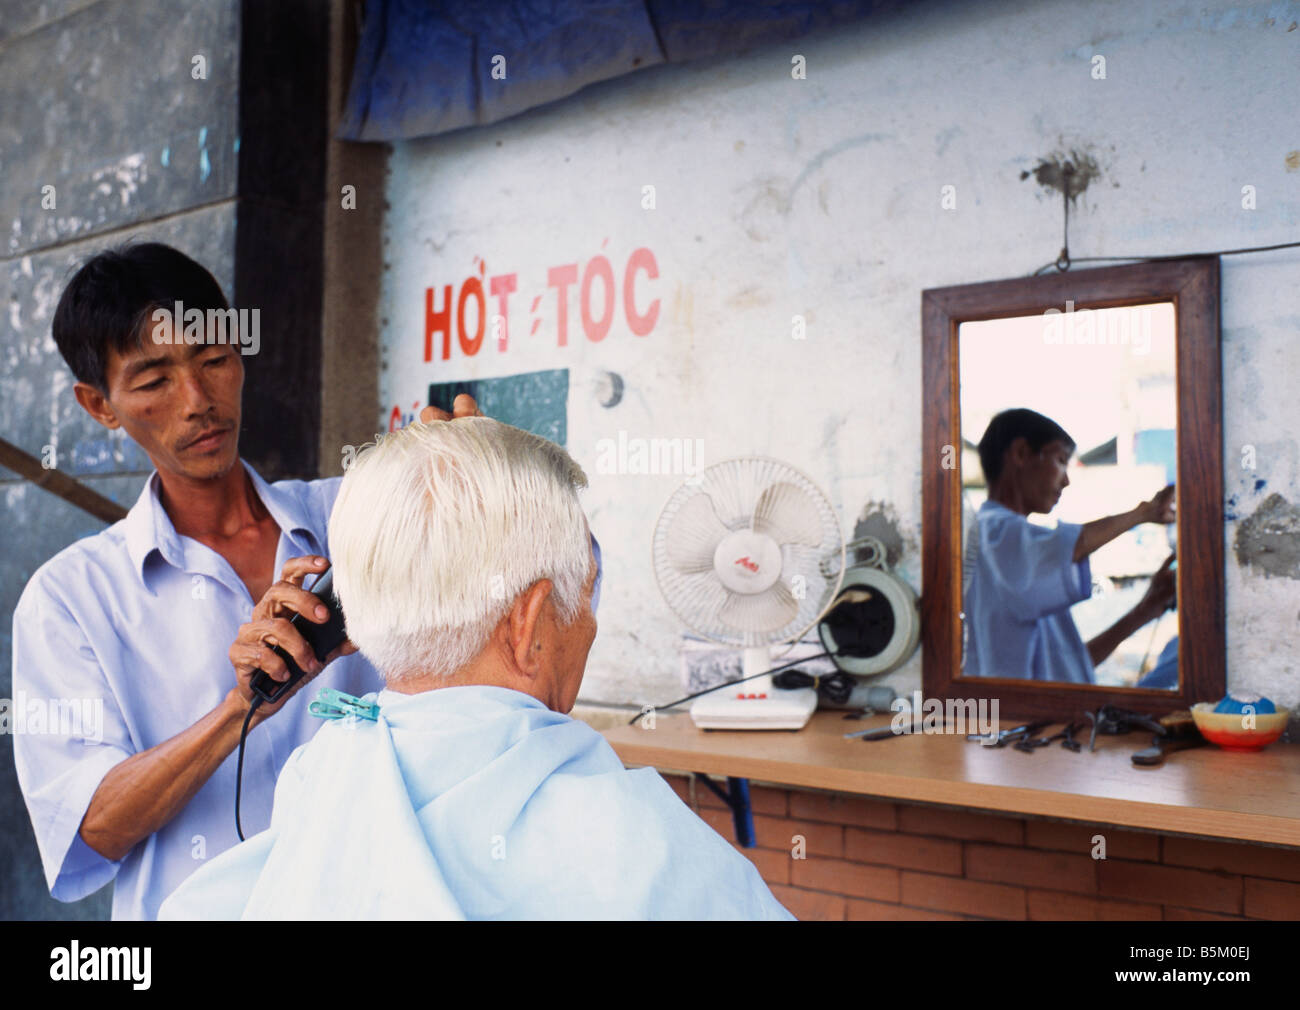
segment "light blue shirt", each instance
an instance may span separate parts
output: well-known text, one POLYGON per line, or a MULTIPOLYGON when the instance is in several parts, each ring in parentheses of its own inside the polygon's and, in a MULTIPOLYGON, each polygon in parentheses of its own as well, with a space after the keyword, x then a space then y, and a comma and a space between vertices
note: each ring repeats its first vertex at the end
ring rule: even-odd
POLYGON ((1054 529, 1030 523, 1027 518, 992 500, 984 501, 970 532, 964 563, 966 580, 963 597, 965 648, 963 675, 1088 684, 1094 683, 1094 666, 1068 608, 1092 595, 1089 558, 1073 563, 1073 554, 1082 526, 1059 521, 1054 529))
POLYGON ((278 783, 271 828, 205 864, 163 904, 161 919, 619 919, 791 919, 749 861, 687 807, 653 768, 627 770, 605 739, 588 725, 551 710, 529 695, 497 686, 445 687, 409 696, 381 690, 375 722, 351 717, 327 725, 289 760, 278 783))
MULTIPOLYGON (((219 705, 237 681, 228 654, 240 625, 249 619, 255 602, 229 563, 212 549, 178 533, 158 500, 159 477, 155 471, 127 516, 98 534, 78 540, 40 567, 28 583, 13 614, 14 748, 18 779, 28 807, 51 895, 60 901, 76 901, 115 879, 113 919, 153 919, 164 898, 199 866, 237 842, 234 813, 236 755, 232 753, 172 821, 114 863, 88 847, 77 832, 94 793, 111 767, 186 730, 219 705), (72 704, 89 718, 49 718, 51 700, 72 704)), ((336 660, 269 719, 248 733, 240 814, 246 835, 268 826, 276 777, 291 753, 320 728, 307 709, 318 686, 331 686, 356 695, 383 685, 373 666, 359 653, 336 660)), ((258 495, 281 529, 275 562, 276 580, 289 557, 314 554, 328 556, 327 523, 342 478, 266 483, 245 463, 258 495)))

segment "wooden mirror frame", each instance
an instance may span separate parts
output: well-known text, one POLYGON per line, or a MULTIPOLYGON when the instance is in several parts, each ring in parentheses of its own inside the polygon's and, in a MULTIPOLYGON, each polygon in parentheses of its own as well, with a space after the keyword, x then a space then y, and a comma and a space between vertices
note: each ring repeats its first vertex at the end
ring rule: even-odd
POLYGON ((1109 704, 1144 713, 1164 713, 1202 701, 1218 701, 1227 690, 1224 657, 1224 566, 1222 411, 1220 324, 1220 266, 1218 256, 1179 259, 924 290, 922 294, 923 381, 922 486, 922 596, 923 690, 926 698, 999 698, 999 712, 1020 717, 1068 717, 1109 704), (1178 690, 1122 689, 1016 679, 961 676, 962 646, 957 605, 961 591, 961 446, 958 339, 960 323, 1037 314, 1052 306, 1062 310, 1069 299, 1077 310, 1173 301, 1176 327, 1178 612, 1180 681, 1178 690), (943 462, 955 454, 957 464, 945 470, 943 462))

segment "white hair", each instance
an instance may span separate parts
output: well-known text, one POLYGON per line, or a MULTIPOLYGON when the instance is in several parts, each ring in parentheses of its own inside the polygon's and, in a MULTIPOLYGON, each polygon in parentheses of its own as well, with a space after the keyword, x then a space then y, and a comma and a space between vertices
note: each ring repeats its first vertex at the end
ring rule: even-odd
POLYGON ((518 596, 541 578, 552 580, 554 603, 565 626, 577 618, 591 564, 590 537, 577 492, 588 485, 585 473, 563 448, 541 437, 486 417, 411 424, 364 447, 346 472, 328 524, 335 591, 344 611, 348 636, 389 682, 422 675, 449 676, 474 659, 518 596))

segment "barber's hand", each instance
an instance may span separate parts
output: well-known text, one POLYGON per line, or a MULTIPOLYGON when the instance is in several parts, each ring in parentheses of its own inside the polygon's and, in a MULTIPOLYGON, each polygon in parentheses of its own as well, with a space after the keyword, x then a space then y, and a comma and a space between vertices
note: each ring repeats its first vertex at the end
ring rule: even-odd
POLYGON ((440 408, 432 405, 427 406, 420 411, 419 420, 425 423, 436 421, 448 421, 465 417, 484 416, 473 397, 468 394, 462 393, 457 396, 453 404, 453 413, 449 414, 440 408))
POLYGON ((1153 576, 1142 599, 1138 605, 1149 620, 1160 617, 1164 612, 1176 603, 1177 574, 1171 567, 1177 555, 1171 554, 1153 576))
POLYGON ((250 620, 241 626, 229 654, 237 679, 237 690, 246 703, 251 704, 255 695, 250 685, 252 677, 261 669, 278 682, 289 678, 289 668, 272 647, 278 645, 288 653, 306 674, 295 687, 274 704, 264 702, 253 718, 254 725, 278 711, 286 701, 337 657, 358 651, 353 643, 346 641, 322 662, 317 660, 310 646, 289 620, 297 613, 319 625, 328 621, 327 611, 317 596, 301 587, 307 574, 322 575, 329 567, 327 559, 314 556, 299 556, 287 560, 281 574, 281 580, 271 586, 254 608, 250 620))
POLYGON ((1155 523, 1169 524, 1176 521, 1175 503, 1175 485, 1170 484, 1140 506, 1144 514, 1143 521, 1155 523))

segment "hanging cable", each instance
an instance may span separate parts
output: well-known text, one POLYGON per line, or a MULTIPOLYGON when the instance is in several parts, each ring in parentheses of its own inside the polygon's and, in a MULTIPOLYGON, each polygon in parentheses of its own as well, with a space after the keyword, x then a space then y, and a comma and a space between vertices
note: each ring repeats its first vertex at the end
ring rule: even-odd
POLYGON ((1062 170, 1065 180, 1063 188, 1063 244, 1062 249, 1054 265, 1059 272, 1064 272, 1068 270, 1071 262, 1068 251, 1068 240, 1069 206, 1071 195, 1071 182, 1074 172, 1073 164, 1067 161, 1062 170))
POLYGON ((1070 258, 1068 247, 1069 207, 1072 196, 1072 179, 1075 173, 1074 165, 1067 161, 1061 170, 1065 181, 1063 187, 1063 246, 1057 259, 1035 270, 1031 276, 1038 276, 1054 267, 1059 272, 1066 272, 1074 263, 1130 261, 1153 262, 1215 256, 1237 255, 1300 247, 1300 242, 1288 242, 1265 246, 1245 247, 1207 252, 1145 256, 1101 256, 1070 258))
MULTIPOLYGON (((1271 245, 1190 253, 1144 256, 1105 256, 1081 257, 1070 260, 1069 263, 1127 261, 1150 262, 1166 261, 1205 257, 1248 254, 1300 247, 1300 242, 1288 242, 1271 245)), ((1055 263, 1049 263, 1035 271, 1033 276, 1037 276, 1056 265, 1055 263)))

